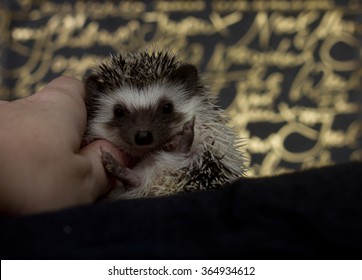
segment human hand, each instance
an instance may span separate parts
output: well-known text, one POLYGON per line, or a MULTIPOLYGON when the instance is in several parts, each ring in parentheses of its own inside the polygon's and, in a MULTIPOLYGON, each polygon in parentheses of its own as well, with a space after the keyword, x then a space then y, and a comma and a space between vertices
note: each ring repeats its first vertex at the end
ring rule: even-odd
POLYGON ((80 149, 81 143, 86 126, 86 110, 84 102, 84 87, 80 81, 70 77, 61 77, 52 81, 41 91, 26 98, 10 102, 0 102, 0 213, 11 215, 21 215, 62 209, 73 206, 91 203, 110 190, 110 180, 107 176, 103 167, 101 157, 101 149, 110 153, 120 164, 124 163, 124 159, 120 151, 107 142, 100 139, 80 149))

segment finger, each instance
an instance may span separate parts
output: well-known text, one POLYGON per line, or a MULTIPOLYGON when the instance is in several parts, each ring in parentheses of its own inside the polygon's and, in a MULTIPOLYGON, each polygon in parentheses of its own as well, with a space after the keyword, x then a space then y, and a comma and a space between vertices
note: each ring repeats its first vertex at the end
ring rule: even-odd
POLYGON ((84 86, 82 82, 74 78, 68 77, 59 77, 50 82, 45 88, 31 97, 30 101, 35 101, 36 105, 44 108, 43 112, 48 122, 53 126, 53 130, 56 130, 58 137, 67 138, 63 141, 70 141, 73 151, 78 151, 86 126, 86 109, 84 100, 85 92, 84 86))
POLYGON ((79 153, 86 161, 90 166, 90 175, 87 177, 91 179, 86 183, 86 187, 91 197, 91 199, 95 200, 109 191, 111 187, 111 178, 108 177, 102 162, 102 151, 110 153, 119 164, 124 166, 126 161, 125 159, 125 155, 111 144, 104 140, 98 140, 86 146, 81 149, 79 153))
POLYGON ((51 89, 56 90, 58 89, 67 93, 71 93, 71 97, 77 98, 78 100, 79 101, 84 100, 85 94, 84 87, 83 83, 79 80, 73 77, 63 76, 56 78, 48 83, 39 93, 43 92, 46 89, 51 89), (78 94, 74 94, 75 91, 78 94))

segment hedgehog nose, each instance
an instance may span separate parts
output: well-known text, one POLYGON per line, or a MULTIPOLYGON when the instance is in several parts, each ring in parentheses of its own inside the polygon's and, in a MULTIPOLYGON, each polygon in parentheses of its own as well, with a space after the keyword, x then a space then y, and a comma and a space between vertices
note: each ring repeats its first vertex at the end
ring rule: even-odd
POLYGON ((138 145, 148 145, 152 144, 153 140, 153 135, 151 131, 137 131, 135 137, 135 143, 138 145))

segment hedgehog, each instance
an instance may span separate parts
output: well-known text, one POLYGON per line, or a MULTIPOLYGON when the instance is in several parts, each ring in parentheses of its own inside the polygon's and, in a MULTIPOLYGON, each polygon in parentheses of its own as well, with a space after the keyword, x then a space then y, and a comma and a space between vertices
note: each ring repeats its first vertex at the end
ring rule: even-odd
POLYGON ((127 199, 160 196, 203 190, 216 189, 245 175, 246 167, 244 153, 240 150, 244 142, 228 124, 229 119, 223 109, 217 105, 217 99, 208 88, 194 65, 179 60, 175 54, 164 50, 138 50, 132 52, 112 54, 108 60, 102 63, 84 79, 86 92, 87 124, 84 140, 87 144, 100 138, 106 140, 126 154, 126 166, 121 165, 108 153, 102 150, 102 161, 107 174, 115 178, 117 183, 107 195, 107 199, 127 199))

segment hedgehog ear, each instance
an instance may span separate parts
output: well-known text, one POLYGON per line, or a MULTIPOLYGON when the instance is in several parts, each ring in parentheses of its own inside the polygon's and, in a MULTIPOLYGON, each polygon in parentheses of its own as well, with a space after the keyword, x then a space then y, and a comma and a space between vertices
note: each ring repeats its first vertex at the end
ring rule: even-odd
POLYGON ((93 95, 93 94, 101 91, 102 90, 102 86, 105 87, 98 81, 97 76, 98 75, 92 74, 89 75, 84 79, 85 87, 87 97, 89 97, 93 95))
POLYGON ((194 65, 190 64, 181 64, 175 71, 172 76, 172 79, 182 84, 186 85, 187 90, 194 92, 196 90, 198 82, 198 71, 196 67, 194 65))
POLYGON ((97 105, 97 97, 104 87, 98 80, 96 75, 95 74, 91 74, 87 76, 86 76, 84 80, 85 88, 85 102, 87 109, 87 113, 88 119, 92 119, 95 113, 97 105))

